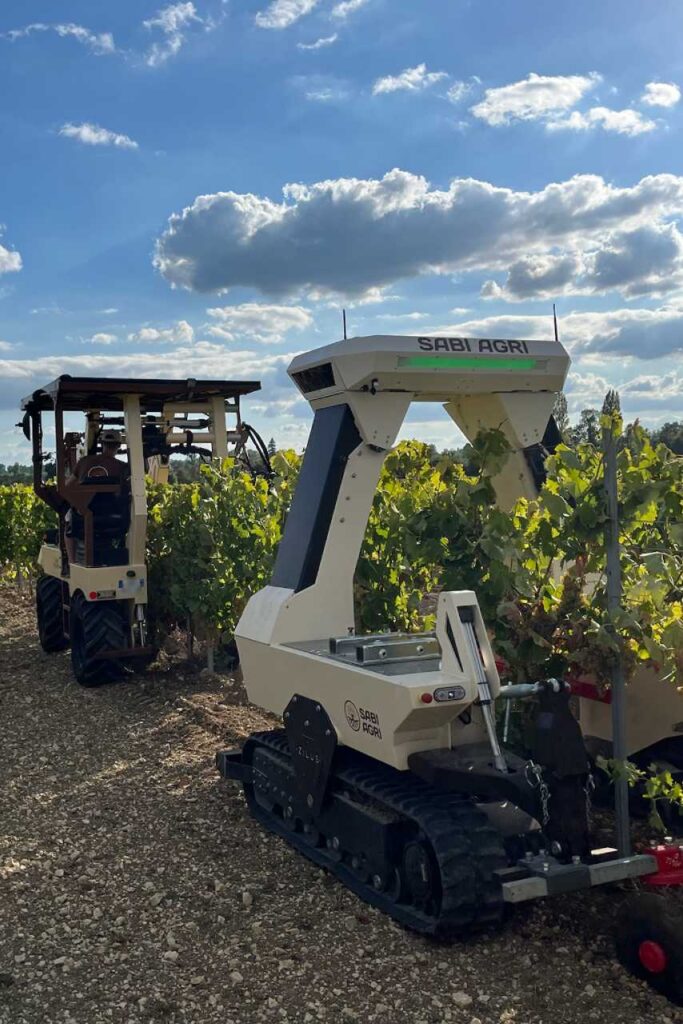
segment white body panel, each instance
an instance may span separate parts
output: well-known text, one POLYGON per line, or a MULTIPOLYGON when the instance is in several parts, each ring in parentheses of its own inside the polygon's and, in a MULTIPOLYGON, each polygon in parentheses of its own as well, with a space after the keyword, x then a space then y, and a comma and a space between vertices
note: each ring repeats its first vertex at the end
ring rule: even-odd
MULTIPOLYGON (((633 678, 627 685, 627 697, 625 710, 626 748, 629 755, 639 752, 668 737, 675 737, 683 743, 683 697, 672 682, 663 681, 654 669, 644 667, 637 670, 633 678)), ((580 721, 583 733, 588 739, 595 738, 608 744, 612 742, 612 711, 611 704, 586 698, 580 698, 580 721)))

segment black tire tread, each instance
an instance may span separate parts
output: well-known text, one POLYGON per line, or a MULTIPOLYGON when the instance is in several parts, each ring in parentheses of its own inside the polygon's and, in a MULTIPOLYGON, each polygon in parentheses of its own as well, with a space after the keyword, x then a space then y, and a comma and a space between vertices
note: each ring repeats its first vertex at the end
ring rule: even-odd
POLYGON ((74 674, 80 685, 89 688, 113 682, 121 678, 125 670, 123 664, 118 660, 98 657, 102 652, 110 650, 120 650, 128 645, 127 629, 120 609, 115 601, 99 602, 88 602, 81 595, 77 595, 71 605, 72 662, 74 674))
POLYGON ((36 612, 39 638, 42 649, 47 653, 53 653, 65 650, 69 645, 69 640, 64 631, 64 583, 55 576, 44 575, 38 581, 36 587, 36 612))

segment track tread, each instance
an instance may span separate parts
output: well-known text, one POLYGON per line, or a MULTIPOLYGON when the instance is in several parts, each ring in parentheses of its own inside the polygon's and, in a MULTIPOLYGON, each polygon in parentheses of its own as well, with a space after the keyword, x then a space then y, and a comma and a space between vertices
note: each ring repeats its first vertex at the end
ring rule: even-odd
MULTIPOLYGON (((501 922, 504 907, 501 886, 493 872, 507 863, 501 839, 486 817, 467 797, 435 791, 421 780, 377 762, 376 767, 341 767, 334 774, 334 786, 349 790, 415 824, 418 834, 428 841, 439 872, 442 893, 438 912, 430 914, 406 903, 396 903, 355 876, 340 858, 323 847, 313 847, 277 817, 257 804, 250 786, 244 786, 251 813, 267 827, 279 834, 306 856, 329 870, 362 898, 383 910, 406 926, 420 932, 448 940, 501 922)), ((245 746, 245 756, 248 760, 258 748, 265 748, 289 764, 289 750, 285 733, 278 730, 253 734, 245 746)))

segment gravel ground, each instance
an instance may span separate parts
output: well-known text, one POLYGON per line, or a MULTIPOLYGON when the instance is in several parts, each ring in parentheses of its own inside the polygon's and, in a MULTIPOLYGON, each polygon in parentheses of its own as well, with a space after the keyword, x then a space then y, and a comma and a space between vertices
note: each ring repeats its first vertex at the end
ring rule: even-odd
POLYGON ((238 678, 192 673, 186 666, 172 666, 106 689, 85 691, 71 680, 68 655, 45 656, 37 645, 30 598, 0 587, 0 1023, 5 1024, 147 1024, 249 1024, 253 1022, 461 1024, 666 1024, 683 1021, 683 1013, 623 972, 612 957, 611 923, 623 894, 620 890, 560 898, 515 912, 501 932, 449 947, 406 933, 250 821, 238 788, 219 779, 213 765, 214 750, 270 723, 267 716, 247 704, 238 678))

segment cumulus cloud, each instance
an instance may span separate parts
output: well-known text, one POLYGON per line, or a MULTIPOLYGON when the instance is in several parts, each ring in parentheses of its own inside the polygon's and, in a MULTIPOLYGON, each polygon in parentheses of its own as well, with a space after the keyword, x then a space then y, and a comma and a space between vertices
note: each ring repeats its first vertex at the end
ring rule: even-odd
POLYGON ((150 67, 155 68, 160 66, 178 53, 184 44, 186 36, 186 30, 194 24, 210 28, 214 25, 200 17, 193 2, 179 2, 168 6, 159 10, 154 17, 144 21, 143 25, 146 29, 154 31, 159 30, 163 35, 163 40, 152 44, 144 57, 145 63, 150 67))
POLYGON ((662 107, 667 108, 675 106, 679 101, 681 97, 681 91, 678 85, 674 83, 651 82, 646 84, 645 89, 640 101, 645 105, 653 107, 662 107))
MULTIPOLYGON (((560 318, 560 336, 573 355, 603 361, 606 355, 621 360, 625 357, 647 360, 676 356, 683 352, 683 308, 671 305, 656 309, 626 308, 606 311, 572 312, 560 318)), ((425 327, 425 333, 445 333, 468 336, 550 339, 554 335, 551 316, 527 315, 499 315, 425 327)))
POLYGON ((5 352, 9 351, 13 348, 12 344, 3 340, 0 340, 0 351, 5 352))
POLYGON ((304 51, 314 51, 322 49, 332 45, 338 40, 338 34, 334 32, 334 34, 326 37, 322 37, 312 43, 297 43, 297 49, 304 51))
POLYGON ((106 55, 116 52, 116 48, 112 34, 108 32, 100 33, 95 33, 80 25, 73 23, 65 23, 51 24, 36 22, 19 29, 11 30, 1 35, 0 38, 6 38, 15 41, 35 33, 53 32, 62 38, 72 38, 89 49, 93 53, 97 55, 106 55))
POLYGON ((603 131, 630 136, 634 136, 653 131, 657 126, 655 122, 646 118, 639 112, 630 108, 617 110, 600 106, 592 108, 585 112, 573 111, 569 116, 550 120, 547 125, 549 130, 562 130, 585 131, 600 127, 603 131))
MULTIPOLYGON (((250 194, 227 192, 201 196, 180 213, 174 214, 156 245, 155 265, 172 285, 206 293, 220 292, 234 286, 252 287, 274 296, 307 289, 317 294, 336 293, 354 296, 419 274, 488 269, 501 272, 528 256, 605 251, 594 272, 607 288, 609 252, 627 250, 628 232, 650 227, 652 248, 669 246, 672 264, 678 265, 678 235, 669 226, 683 213, 683 177, 666 174, 647 176, 632 186, 616 187, 596 175, 579 175, 532 192, 499 187, 477 179, 454 179, 445 191, 431 188, 426 178, 395 169, 380 179, 341 179, 285 186, 282 203, 250 194)), ((660 282, 666 271, 659 256, 655 276, 660 282)), ((649 272, 632 279, 648 281, 649 272)))
POLYGON ((471 108, 471 112, 478 118, 493 126, 506 125, 514 121, 543 119, 553 114, 571 109, 601 81, 601 76, 593 72, 587 75, 555 76, 544 76, 533 73, 523 80, 503 86, 487 89, 482 100, 471 108))
POLYGON ((86 145, 95 146, 113 146, 119 148, 138 149, 138 143, 125 134, 120 134, 88 122, 79 124, 67 123, 59 129, 59 135, 74 139, 86 145))
POLYGON ((318 4, 320 0, 273 0, 265 10, 257 13, 255 17, 255 23, 262 28, 281 30, 287 28, 312 11, 318 4))
POLYGON ((334 6, 331 12, 331 17, 343 20, 347 18, 351 14, 368 4, 368 0, 343 0, 334 6))
POLYGON ((207 329, 209 335, 232 341, 243 335, 255 341, 268 344, 281 342, 289 331, 300 331, 312 326, 313 319, 309 310, 304 307, 254 303, 245 303, 240 305, 211 308, 207 310, 208 315, 214 319, 215 323, 207 329))
POLYGON ((630 298, 646 295, 657 297, 683 286, 683 238, 675 224, 644 224, 629 231, 608 232, 597 246, 583 251, 523 256, 510 265, 504 285, 488 280, 482 288, 482 297, 516 301, 557 297, 562 294, 599 294, 615 289, 630 298))
POLYGON ((374 82, 372 90, 373 95, 402 91, 420 91, 447 77, 446 72, 428 72, 425 62, 414 67, 406 69, 396 76, 386 76, 378 79, 374 82))
POLYGON ((128 340, 132 342, 145 343, 155 343, 159 342, 177 344, 191 344, 194 340, 194 329, 186 320, 180 320, 173 326, 169 328, 161 328, 146 326, 135 332, 128 334, 128 340))

